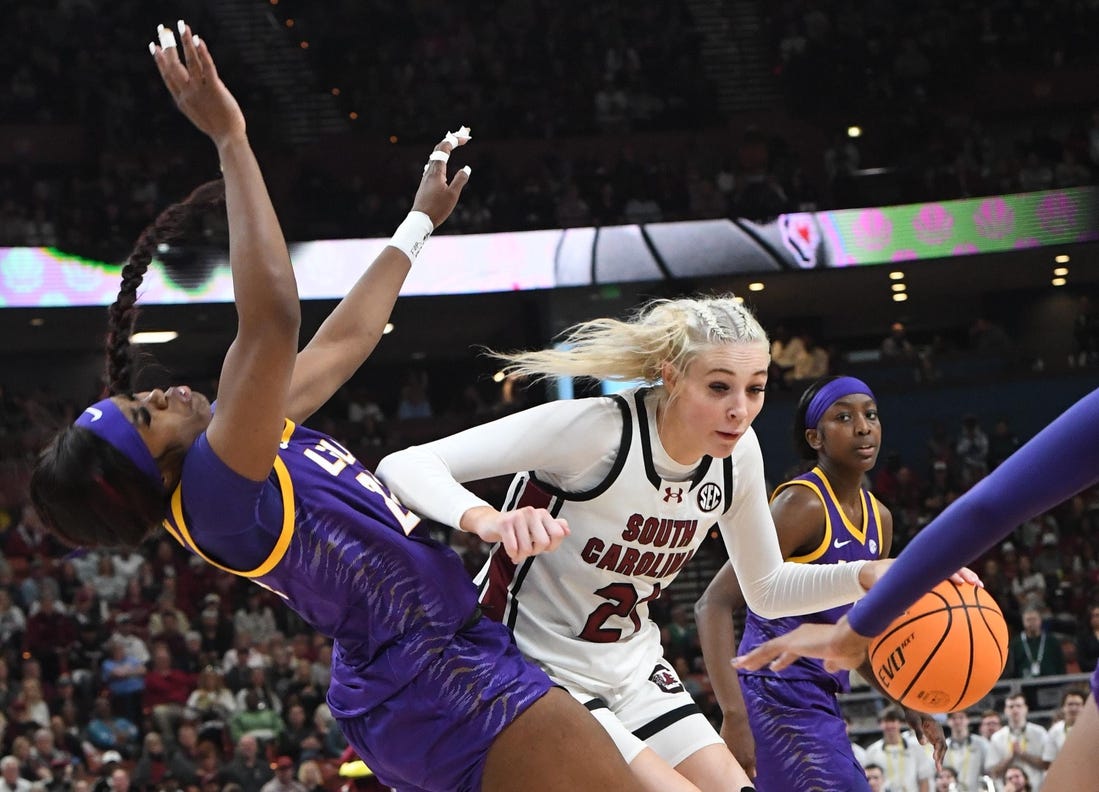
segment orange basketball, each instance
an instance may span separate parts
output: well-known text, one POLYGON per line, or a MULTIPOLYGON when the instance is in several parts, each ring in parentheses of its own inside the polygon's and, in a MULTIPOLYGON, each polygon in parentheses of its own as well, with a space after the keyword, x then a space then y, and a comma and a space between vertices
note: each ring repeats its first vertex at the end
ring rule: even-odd
POLYGON ((998 680, 1006 664, 1008 649, 1008 631, 1002 612, 992 597, 983 589, 970 584, 956 585, 948 580, 939 584, 910 607, 870 644, 869 655, 872 669, 883 688, 889 695, 910 709, 932 714, 945 713, 967 708, 985 696, 998 680))

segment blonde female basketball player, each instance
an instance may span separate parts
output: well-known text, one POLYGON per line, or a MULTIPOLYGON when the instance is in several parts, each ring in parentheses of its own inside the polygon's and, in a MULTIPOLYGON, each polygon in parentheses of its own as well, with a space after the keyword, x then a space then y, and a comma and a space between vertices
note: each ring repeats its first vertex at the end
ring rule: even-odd
POLYGON ((719 528, 749 605, 767 618, 816 611, 854 601, 885 568, 879 560, 815 566, 784 563, 767 503, 760 446, 750 425, 763 405, 769 359, 767 335, 747 309, 730 297, 655 301, 630 320, 600 319, 578 325, 566 337, 568 348, 515 354, 506 358, 513 373, 538 376, 577 376, 649 383, 624 394, 546 404, 386 458, 378 469, 383 480, 415 511, 498 544, 480 578, 482 608, 512 628, 520 649, 597 716, 638 775, 639 787, 656 792, 749 788, 750 781, 664 659, 657 626, 648 619, 648 603, 675 579, 713 525, 719 528), (496 510, 458 483, 516 472, 503 512, 496 510))

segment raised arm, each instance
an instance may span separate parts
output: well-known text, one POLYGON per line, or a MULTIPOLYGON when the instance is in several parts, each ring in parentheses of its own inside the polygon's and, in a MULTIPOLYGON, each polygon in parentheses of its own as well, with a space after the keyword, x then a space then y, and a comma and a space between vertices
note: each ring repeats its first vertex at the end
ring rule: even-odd
POLYGON ((419 247, 430 233, 450 216, 471 173, 468 167, 460 169, 448 185, 446 177, 448 159, 453 149, 466 143, 470 138, 468 128, 462 127, 457 133, 450 133, 437 145, 420 182, 409 217, 404 222, 390 245, 386 246, 324 322, 308 344, 297 356, 289 392, 287 416, 297 422, 303 421, 330 398, 354 373, 370 355, 380 339, 402 285, 413 263, 419 247), (406 234, 412 244, 404 244, 406 234))
POLYGON ((181 22, 183 61, 171 30, 160 28, 160 46, 149 45, 161 75, 179 109, 216 144, 224 177, 230 241, 230 262, 238 320, 238 333, 226 356, 220 379, 217 411, 206 433, 211 446, 229 467, 248 479, 263 480, 270 473, 285 415, 287 393, 296 355, 300 313, 296 283, 283 236, 262 176, 247 137, 245 121, 237 103, 220 79, 208 48, 181 22))

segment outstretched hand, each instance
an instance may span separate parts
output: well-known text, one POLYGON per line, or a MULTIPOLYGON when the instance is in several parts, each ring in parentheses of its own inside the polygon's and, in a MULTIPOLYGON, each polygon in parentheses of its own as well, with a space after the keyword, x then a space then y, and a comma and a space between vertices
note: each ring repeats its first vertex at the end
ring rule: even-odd
POLYGON ((192 123, 218 145, 230 140, 245 137, 246 124, 238 103, 220 79, 206 43, 192 33, 191 29, 180 20, 181 47, 177 46, 174 33, 162 25, 158 27, 159 44, 150 43, 149 48, 164 82, 177 106, 192 123), (182 48, 185 61, 179 56, 182 48))
POLYGON ((857 669, 865 659, 870 639, 860 635, 850 628, 845 615, 835 625, 821 624, 804 624, 787 633, 762 644, 746 654, 733 659, 732 664, 739 669, 754 671, 766 666, 780 672, 801 657, 821 658, 825 661, 825 669, 832 672, 842 669, 857 669))
POLYGON ((436 146, 426 167, 414 200, 412 210, 422 212, 430 218, 436 229, 450 216, 456 206, 462 190, 469 178, 471 170, 468 166, 459 169, 451 181, 447 183, 447 163, 451 154, 455 148, 465 145, 471 138, 469 127, 462 126, 457 132, 450 133, 436 146))

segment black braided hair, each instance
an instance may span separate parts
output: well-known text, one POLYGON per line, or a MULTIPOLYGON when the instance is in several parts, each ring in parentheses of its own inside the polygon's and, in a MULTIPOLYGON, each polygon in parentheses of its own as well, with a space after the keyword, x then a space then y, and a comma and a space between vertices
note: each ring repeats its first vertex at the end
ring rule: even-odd
MULTIPOLYGON (((160 522, 168 508, 168 495, 111 444, 84 428, 69 426, 61 430, 39 456, 30 481, 30 499, 49 529, 64 542, 72 546, 136 548, 160 522)), ((109 395, 131 394, 135 375, 131 339, 136 319, 137 292, 158 245, 179 238, 202 211, 224 201, 224 184, 219 180, 201 185, 181 202, 168 207, 140 235, 122 271, 121 287, 116 301, 108 308, 107 367, 109 395)))
POLYGON ((224 184, 220 179, 200 185, 183 201, 168 207, 140 235, 121 273, 121 286, 116 300, 108 310, 107 361, 108 395, 131 394, 135 377, 133 352, 130 342, 137 316, 137 293, 157 246, 178 238, 186 230, 187 224, 202 208, 219 204, 224 201, 224 184))

